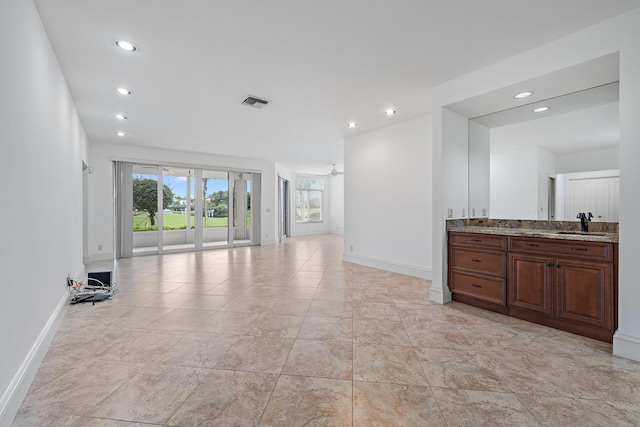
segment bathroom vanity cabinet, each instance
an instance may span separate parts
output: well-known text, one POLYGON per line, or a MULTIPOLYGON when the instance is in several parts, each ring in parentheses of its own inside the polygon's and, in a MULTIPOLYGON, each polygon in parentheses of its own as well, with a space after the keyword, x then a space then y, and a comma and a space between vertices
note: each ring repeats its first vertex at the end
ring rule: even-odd
POLYGON ((455 294, 506 307, 507 302, 506 283, 507 259, 507 236, 500 236, 460 233, 450 233, 450 247, 449 251, 450 271, 450 288, 455 294))
POLYGON ((617 243, 532 237, 477 234, 460 232, 449 232, 449 283, 454 300, 604 341, 611 342, 617 325, 617 243))

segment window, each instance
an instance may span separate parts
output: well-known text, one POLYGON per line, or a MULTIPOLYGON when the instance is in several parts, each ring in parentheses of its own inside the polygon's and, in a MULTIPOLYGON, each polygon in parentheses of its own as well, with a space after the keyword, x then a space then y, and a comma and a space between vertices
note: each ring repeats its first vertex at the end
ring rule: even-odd
POLYGON ((323 188, 324 179, 318 177, 298 176, 296 179, 296 223, 317 222, 322 222, 323 188))

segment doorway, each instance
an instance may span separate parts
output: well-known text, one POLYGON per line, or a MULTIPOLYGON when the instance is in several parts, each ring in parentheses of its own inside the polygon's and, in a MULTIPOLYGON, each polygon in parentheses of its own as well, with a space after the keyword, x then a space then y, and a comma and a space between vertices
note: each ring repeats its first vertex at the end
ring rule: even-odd
POLYGON ((290 236, 290 193, 289 180, 279 176, 278 198, 279 202, 279 239, 280 243, 284 239, 290 236))

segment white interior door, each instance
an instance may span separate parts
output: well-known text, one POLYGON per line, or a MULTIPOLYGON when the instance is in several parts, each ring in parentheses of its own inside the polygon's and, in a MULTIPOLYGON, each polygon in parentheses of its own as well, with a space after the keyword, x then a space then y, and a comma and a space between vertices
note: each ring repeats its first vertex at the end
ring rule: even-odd
POLYGON ((598 221, 613 222, 619 222, 619 176, 585 177, 568 177, 567 182, 565 204, 565 210, 567 219, 574 217, 580 212, 591 212, 594 216, 594 220, 598 221))

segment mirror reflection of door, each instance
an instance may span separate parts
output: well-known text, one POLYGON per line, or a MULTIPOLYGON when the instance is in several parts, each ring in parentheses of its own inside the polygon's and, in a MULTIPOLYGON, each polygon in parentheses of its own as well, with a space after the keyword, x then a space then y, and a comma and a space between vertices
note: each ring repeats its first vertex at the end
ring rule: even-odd
POLYGON ((619 222, 619 175, 618 171, 602 171, 604 172, 585 173, 565 174, 564 217, 565 220, 575 220, 578 212, 590 212, 594 215, 593 221, 612 222, 619 222))

